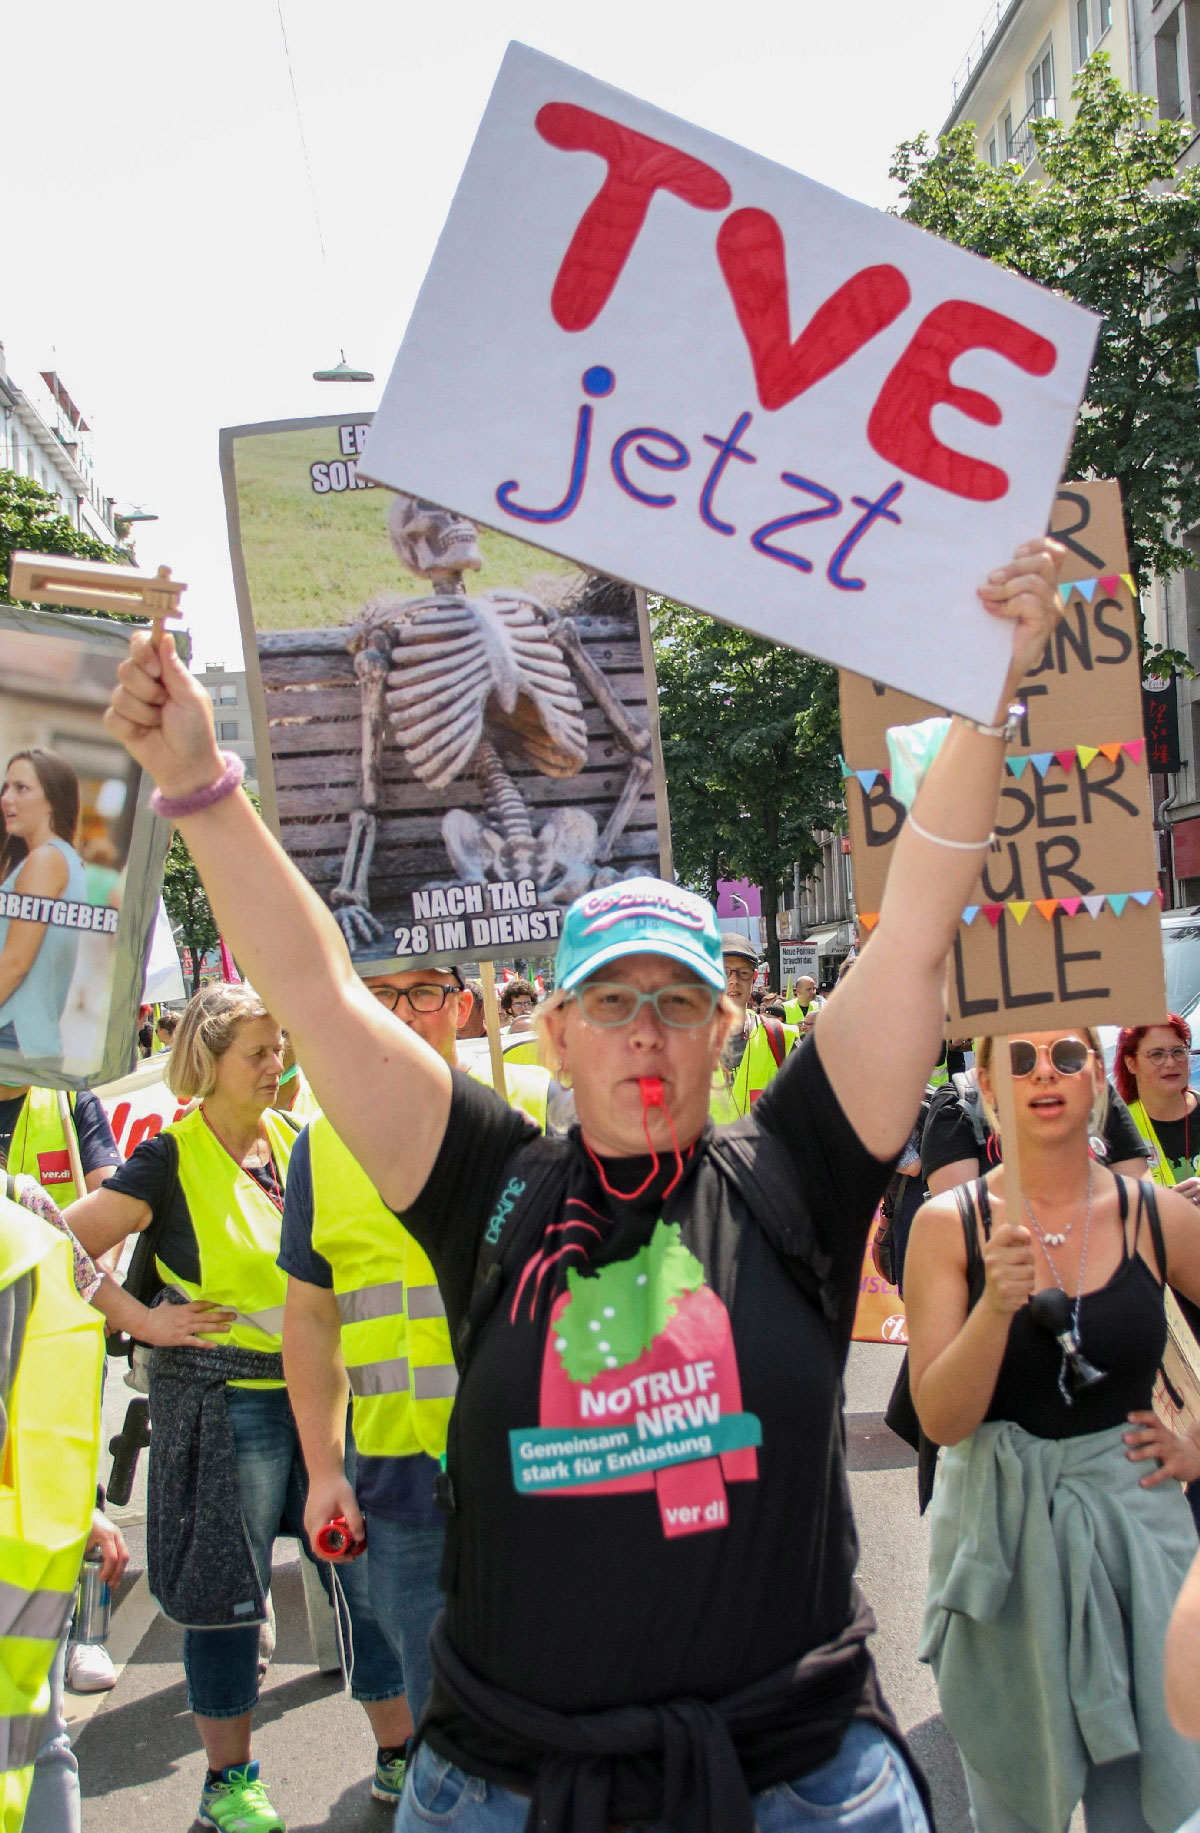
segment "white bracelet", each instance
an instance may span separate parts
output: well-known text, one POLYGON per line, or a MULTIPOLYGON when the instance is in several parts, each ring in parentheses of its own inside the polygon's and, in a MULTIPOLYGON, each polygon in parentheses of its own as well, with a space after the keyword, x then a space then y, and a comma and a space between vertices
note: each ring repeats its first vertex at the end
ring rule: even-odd
POLYGON ((983 839, 976 841, 962 841, 936 835, 923 828, 916 820, 911 811, 907 817, 907 825, 920 837, 933 844, 954 850, 967 851, 976 851, 990 847, 996 838, 992 832, 983 839))

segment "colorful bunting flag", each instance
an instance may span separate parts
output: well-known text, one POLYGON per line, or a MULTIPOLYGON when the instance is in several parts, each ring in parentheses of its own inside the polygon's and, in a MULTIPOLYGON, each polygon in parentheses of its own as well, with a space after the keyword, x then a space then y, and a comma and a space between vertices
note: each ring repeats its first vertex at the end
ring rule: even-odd
POLYGON ((1107 900, 1115 915, 1121 916, 1129 899, 1129 894, 1108 894, 1107 900))
POLYGON ((1085 772, 1098 753, 1098 748, 1093 746, 1081 745, 1077 747, 1076 752, 1080 766, 1085 772))
POLYGON ((1052 920, 1057 909, 1059 900, 1055 898, 1047 898, 1045 899, 1035 900, 1035 906, 1043 917, 1048 921, 1052 920))
POLYGON ((1116 762, 1122 748, 1121 743, 1102 743, 1098 748, 1102 755, 1110 762, 1116 762))
POLYGON ((1077 582, 1075 587, 1090 604, 1095 594, 1097 582, 1094 578, 1077 582))
POLYGON ((1102 589, 1107 595, 1111 596, 1115 594, 1119 583, 1119 576, 1114 574, 1102 575, 1099 582, 1102 589))
POLYGON ((1135 901, 1143 907, 1148 907, 1157 894, 1160 897, 1161 893, 1154 890, 1149 890, 1145 891, 1136 891, 1131 894, 1135 901))
POLYGON ((993 928, 996 928, 1004 909, 1003 904, 997 903, 983 906, 983 913, 993 928))
POLYGON ((859 913, 858 921, 867 931, 871 931, 875 927, 879 920, 879 913, 859 913))
POLYGON ((1141 762, 1144 748, 1144 739, 1138 739, 1124 744, 1123 748, 1130 757, 1136 762, 1141 762))
POLYGON ((1060 584, 1058 589, 1063 602, 1064 606, 1068 603, 1072 593, 1075 588, 1070 584, 1060 584))
POLYGON ((1065 772, 1069 772, 1076 759, 1076 748, 1066 748, 1055 753, 1056 760, 1065 772))
POLYGON ((1044 779, 1051 764, 1054 760, 1054 754, 1050 752, 1031 754, 1031 761, 1039 776, 1044 779))
POLYGON ((1070 898, 1064 898, 1060 900, 1060 906, 1066 914, 1073 916, 1077 914, 1082 900, 1078 895, 1070 898))
POLYGON ((974 921, 979 912, 979 905, 971 905, 964 909, 962 915, 962 919, 965 925, 970 926, 974 921))
POLYGON ((1008 757, 1007 762, 1009 771, 1018 781, 1023 774, 1026 767, 1030 761, 1029 754, 1022 754, 1008 757))
POLYGON ((1134 577, 1127 573, 1120 576, 1122 580, 1128 588, 1131 596, 1137 597, 1136 587, 1134 577))
POLYGON ((1106 900, 1103 894, 1089 894, 1082 898, 1083 905, 1093 919, 1097 918, 1104 906, 1106 900))
POLYGON ((1019 927, 1023 923, 1031 907, 1031 902, 1027 900, 1011 900, 1007 907, 1019 927))

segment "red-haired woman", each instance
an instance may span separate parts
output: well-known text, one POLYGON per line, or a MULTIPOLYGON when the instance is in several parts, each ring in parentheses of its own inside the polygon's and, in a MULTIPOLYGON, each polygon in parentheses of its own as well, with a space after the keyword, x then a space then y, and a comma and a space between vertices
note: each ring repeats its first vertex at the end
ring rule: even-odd
POLYGON ((1185 1020, 1172 1012, 1165 1024, 1124 1028, 1119 1035, 1113 1079, 1147 1147, 1150 1175, 1157 1184, 1172 1187, 1195 1203, 1200 1203, 1200 1102, 1189 1086, 1191 1031, 1185 1020))

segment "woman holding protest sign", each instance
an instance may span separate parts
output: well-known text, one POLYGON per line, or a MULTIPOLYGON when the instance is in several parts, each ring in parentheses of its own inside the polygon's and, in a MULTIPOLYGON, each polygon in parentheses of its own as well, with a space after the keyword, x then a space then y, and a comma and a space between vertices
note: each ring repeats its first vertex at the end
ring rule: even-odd
POLYGON ((136 636, 107 723, 160 784, 160 808, 181 822, 225 934, 286 1025, 336 1129, 433 1260, 461 1359, 448 1460, 447 1610, 433 1637, 434 1690, 397 1823, 485 1830, 663 1824, 770 1833, 821 1821, 867 1833, 927 1826, 921 1792, 865 1647, 872 1620, 853 1584, 855 1540, 846 1494, 839 1391, 870 1220, 941 1044, 944 958, 990 839, 1013 688, 1041 653, 1059 608, 1053 543, 1029 543, 980 590, 985 609, 1013 623, 1013 666, 995 727, 955 720, 900 839, 872 946, 745 1121, 714 1130, 706 1118, 710 1085, 731 1020, 714 911, 699 898, 655 879, 626 880, 585 895, 567 911, 543 1032, 554 1067, 572 1078, 580 1124, 566 1141, 536 1142, 518 1114, 426 1052, 360 985, 335 922, 238 794, 236 763, 215 751, 209 702, 170 648, 136 636))
MULTIPOLYGON (((0 855, 0 893, 15 893, 39 902, 83 902, 87 899, 86 870, 75 847, 80 811, 80 786, 74 768, 51 751, 32 747, 9 758, 0 792, 4 837, 0 855)), ((0 1047, 35 1060, 62 1057, 60 1023, 75 968, 79 930, 47 921, 21 920, 0 916, 0 1047)))
POLYGON ((1172 1833, 1200 1798, 1200 1755, 1170 1728, 1162 1702, 1162 1649, 1170 1612, 1195 1550, 1195 1528, 1174 1479, 1200 1475, 1200 1448, 1162 1427, 1151 1410, 1152 1389, 1166 1343, 1164 1281, 1200 1299, 1200 1228, 1184 1198, 1116 1176, 1091 1158, 1088 1139, 1102 1120, 1106 1089, 1102 1054, 1091 1030, 1075 1029, 976 1042, 978 1079, 995 1128, 995 1051, 1010 1052, 1021 1200, 1009 1201, 1006 1166, 927 1203, 913 1226, 906 1268, 911 1392, 922 1427, 945 1450, 932 1506, 931 1564, 922 1654, 935 1668, 944 1715, 961 1748, 978 1833, 1063 1833, 1081 1797, 1089 1833, 1172 1833))

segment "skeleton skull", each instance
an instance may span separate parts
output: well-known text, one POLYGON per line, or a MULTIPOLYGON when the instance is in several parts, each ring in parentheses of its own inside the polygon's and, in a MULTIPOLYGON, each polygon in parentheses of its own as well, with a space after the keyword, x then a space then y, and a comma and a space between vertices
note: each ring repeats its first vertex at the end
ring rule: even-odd
POLYGON ((482 564, 475 525, 468 520, 428 502, 401 493, 397 494, 388 514, 388 531, 393 546, 407 570, 426 576, 439 572, 459 572, 480 569, 482 564))

